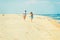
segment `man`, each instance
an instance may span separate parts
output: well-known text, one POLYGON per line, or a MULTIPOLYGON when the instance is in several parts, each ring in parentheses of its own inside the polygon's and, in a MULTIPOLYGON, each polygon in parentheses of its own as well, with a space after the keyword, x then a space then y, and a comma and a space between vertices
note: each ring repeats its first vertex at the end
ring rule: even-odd
POLYGON ((23 16, 24 20, 26 19, 26 9, 25 12, 23 16))

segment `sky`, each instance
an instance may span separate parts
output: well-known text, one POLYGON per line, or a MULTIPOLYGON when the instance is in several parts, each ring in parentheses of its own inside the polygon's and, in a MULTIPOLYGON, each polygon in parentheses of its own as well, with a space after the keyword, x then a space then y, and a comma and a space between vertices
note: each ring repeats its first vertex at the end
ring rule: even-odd
POLYGON ((26 12, 28 13, 33 12, 35 14, 60 14, 60 0, 0 0, 0 14, 15 14, 24 13, 24 10, 28 11, 26 12))

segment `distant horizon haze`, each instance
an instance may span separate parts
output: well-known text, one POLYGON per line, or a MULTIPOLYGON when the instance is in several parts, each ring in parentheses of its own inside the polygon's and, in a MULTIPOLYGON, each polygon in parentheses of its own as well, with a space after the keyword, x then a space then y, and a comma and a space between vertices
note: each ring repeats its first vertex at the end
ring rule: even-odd
POLYGON ((27 10, 27 13, 33 12, 35 14, 60 14, 60 0, 0 0, 0 14, 14 14, 19 13, 17 14, 22 13, 24 13, 25 10, 27 10))

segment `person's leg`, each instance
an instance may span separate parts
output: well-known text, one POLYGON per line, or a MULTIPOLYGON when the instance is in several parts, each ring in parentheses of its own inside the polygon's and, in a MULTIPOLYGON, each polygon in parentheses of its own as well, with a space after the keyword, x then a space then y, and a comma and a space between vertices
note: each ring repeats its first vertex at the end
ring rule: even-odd
POLYGON ((32 23, 32 18, 31 21, 32 23))
POLYGON ((24 16, 24 21, 26 18, 26 16, 24 16))
POLYGON ((31 19, 31 23, 33 19, 33 18, 32 16, 31 19))

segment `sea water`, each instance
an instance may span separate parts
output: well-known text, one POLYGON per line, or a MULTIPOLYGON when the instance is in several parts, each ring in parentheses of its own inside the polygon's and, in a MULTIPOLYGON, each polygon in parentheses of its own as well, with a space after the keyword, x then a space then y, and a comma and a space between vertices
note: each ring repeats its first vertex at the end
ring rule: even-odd
POLYGON ((60 14, 40 14, 38 15, 48 16, 56 20, 60 23, 60 14))

